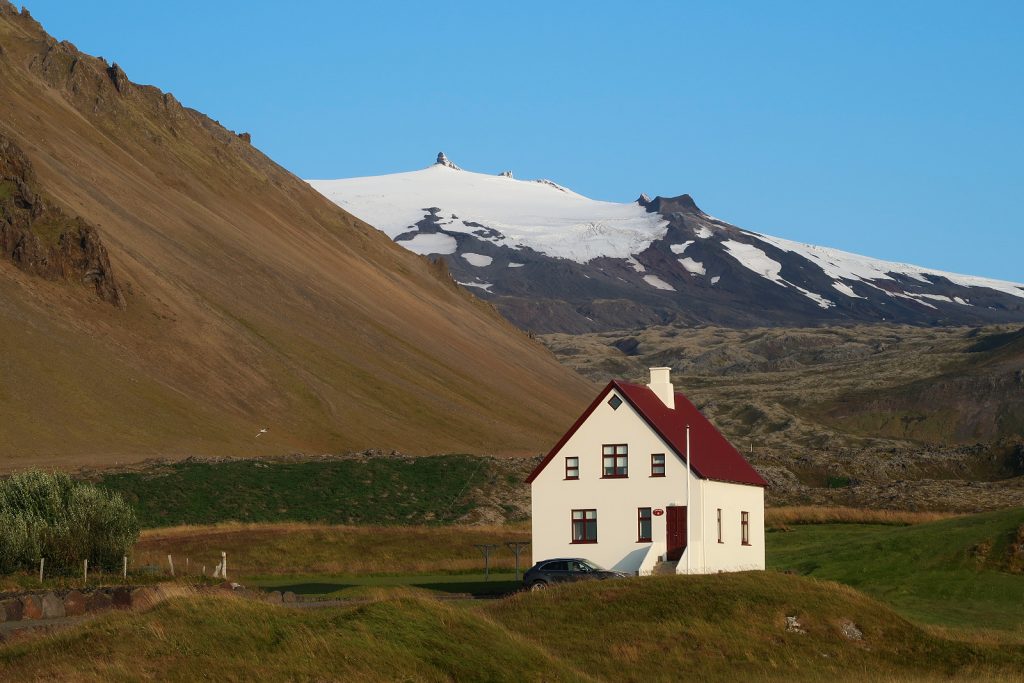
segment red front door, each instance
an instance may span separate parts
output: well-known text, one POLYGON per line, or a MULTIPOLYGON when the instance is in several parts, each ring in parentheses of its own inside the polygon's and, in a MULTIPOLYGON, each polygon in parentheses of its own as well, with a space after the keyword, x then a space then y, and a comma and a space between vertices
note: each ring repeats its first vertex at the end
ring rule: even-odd
POLYGON ((668 561, 678 561, 687 545, 687 508, 683 506, 668 506, 666 510, 667 548, 666 557, 668 561))

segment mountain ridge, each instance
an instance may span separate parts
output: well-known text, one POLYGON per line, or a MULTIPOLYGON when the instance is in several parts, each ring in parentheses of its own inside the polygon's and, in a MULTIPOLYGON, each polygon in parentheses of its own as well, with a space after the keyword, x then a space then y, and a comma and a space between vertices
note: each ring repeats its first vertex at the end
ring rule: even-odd
POLYGON ((491 176, 458 168, 449 162, 417 171, 362 178, 308 181, 328 198, 371 223, 410 250, 436 258, 443 255, 455 279, 492 303, 521 328, 539 332, 588 332, 666 323, 723 325, 739 327, 878 322, 921 324, 986 324, 1024 321, 1024 285, 871 258, 831 248, 804 244, 737 227, 702 211, 692 196, 640 198, 634 203, 622 204, 592 200, 553 183, 561 192, 545 192, 545 181, 519 181, 506 174, 491 176))
POLYGON ((563 367, 541 346, 462 290, 432 264, 396 246, 373 228, 336 207, 232 131, 154 87, 132 83, 121 68, 49 36, 29 14, 2 0, 0 8, 0 134, 12 139, 31 162, 41 191, 68 216, 87 221, 101 237, 127 304, 123 309, 104 304, 85 288, 32 275, 16 267, 7 254, 0 261, 0 469, 36 464, 83 465, 194 455, 225 456, 394 448, 416 453, 455 451, 535 454, 546 448, 588 395, 592 385, 563 367))

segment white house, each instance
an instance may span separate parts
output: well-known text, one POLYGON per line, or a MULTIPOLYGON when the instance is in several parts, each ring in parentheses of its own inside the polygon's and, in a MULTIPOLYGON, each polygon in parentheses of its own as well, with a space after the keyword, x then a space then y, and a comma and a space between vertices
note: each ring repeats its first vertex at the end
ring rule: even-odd
POLYGON ((650 383, 644 386, 618 381, 610 382, 526 480, 532 486, 532 553, 535 560, 562 557, 581 557, 618 571, 649 574, 660 561, 675 563, 676 573, 708 573, 765 568, 764 521, 764 489, 767 483, 683 394, 674 391, 668 368, 651 368, 650 383))

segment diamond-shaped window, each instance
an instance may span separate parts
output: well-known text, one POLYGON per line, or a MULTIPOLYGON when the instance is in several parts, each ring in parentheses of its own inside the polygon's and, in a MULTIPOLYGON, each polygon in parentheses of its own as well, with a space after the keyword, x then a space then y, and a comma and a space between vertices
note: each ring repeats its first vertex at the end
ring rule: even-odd
POLYGON ((622 399, 616 395, 613 394, 611 398, 609 399, 607 403, 613 410, 617 410, 619 406, 623 403, 622 399))

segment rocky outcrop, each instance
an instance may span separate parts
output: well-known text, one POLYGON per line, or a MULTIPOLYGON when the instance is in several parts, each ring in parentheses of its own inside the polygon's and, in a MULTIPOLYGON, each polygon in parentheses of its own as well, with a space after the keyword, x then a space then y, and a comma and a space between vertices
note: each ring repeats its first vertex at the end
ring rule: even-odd
POLYGON ((96 229, 80 218, 67 216, 61 209, 42 197, 35 189, 36 181, 29 159, 11 139, 0 134, 0 253, 23 271, 53 281, 78 282, 93 288, 100 299, 121 308, 125 306, 124 296, 113 275, 107 252, 96 229))
POLYGON ((435 164, 445 166, 454 170, 462 170, 461 168, 449 160, 443 152, 439 152, 435 164))

